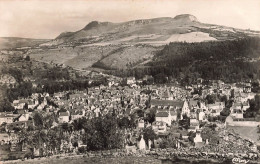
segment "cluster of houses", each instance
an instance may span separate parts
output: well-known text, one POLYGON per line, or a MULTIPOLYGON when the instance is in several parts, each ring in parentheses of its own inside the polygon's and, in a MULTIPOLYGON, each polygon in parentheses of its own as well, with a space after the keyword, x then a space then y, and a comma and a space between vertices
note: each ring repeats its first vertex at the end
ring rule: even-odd
MULTIPOLYGON (((34 93, 32 96, 25 99, 14 100, 12 105, 17 111, 9 113, 6 112, 0 113, 0 125, 5 126, 5 132, 1 132, 1 145, 14 140, 15 129, 18 128, 28 128, 34 126, 32 115, 34 111, 43 111, 47 113, 54 113, 57 118, 55 124, 70 123, 77 119, 84 117, 89 119, 102 116, 111 113, 115 113, 119 118, 126 117, 139 111, 143 111, 145 116, 139 116, 137 126, 137 134, 142 132, 143 129, 151 126, 154 132, 158 135, 166 136, 175 127, 179 120, 183 120, 185 118, 189 118, 189 127, 186 134, 182 133, 180 142, 175 144, 179 147, 181 143, 188 142, 188 132, 195 132, 194 144, 199 145, 202 143, 200 123, 206 122, 209 116, 215 117, 219 116, 221 112, 226 106, 225 102, 217 101, 209 105, 205 100, 207 95, 215 94, 224 95, 230 100, 232 93, 234 102, 230 108, 231 112, 230 115, 235 118, 243 118, 243 114, 249 107, 248 99, 254 99, 255 94, 251 92, 251 83, 227 84, 221 81, 211 81, 210 85, 203 84, 203 79, 199 79, 196 84, 183 88, 176 85, 148 85, 142 86, 137 84, 140 82, 133 77, 127 79, 127 86, 120 86, 118 81, 109 80, 108 86, 102 85, 95 87, 89 88, 83 91, 67 91, 51 94, 46 93, 42 94, 34 93), (155 116, 155 121, 150 124, 145 122, 144 119, 151 110, 156 111, 155 116), (201 89, 201 94, 193 93, 197 89, 201 89)), ((144 149, 143 141, 143 137, 138 145, 140 149, 144 149)), ((174 135, 180 136, 180 132, 174 135)), ((129 134, 133 137, 133 132, 129 134)))
POLYGON ((0 85, 3 85, 14 86, 16 82, 15 78, 10 75, 6 74, 4 74, 0 76, 0 85))

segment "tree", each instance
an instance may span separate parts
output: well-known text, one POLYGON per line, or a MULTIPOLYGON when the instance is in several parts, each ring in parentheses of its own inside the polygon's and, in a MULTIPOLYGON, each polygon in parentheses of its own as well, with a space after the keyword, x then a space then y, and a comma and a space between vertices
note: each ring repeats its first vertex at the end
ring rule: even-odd
POLYGON ((190 131, 188 134, 189 138, 188 136, 189 141, 193 142, 195 137, 196 137, 196 132, 190 131))
POLYGON ((149 113, 146 114, 145 121, 150 122, 148 123, 153 123, 155 121, 156 109, 155 108, 151 108, 149 112, 149 113))
POLYGON ((119 128, 118 126, 116 117, 108 114, 104 116, 95 118, 88 120, 86 124, 84 124, 84 129, 86 133, 83 140, 85 141, 88 146, 88 150, 102 150, 120 148, 123 146, 124 141, 123 137, 124 137, 122 132, 119 128))
POLYGON ((214 104, 216 100, 216 97, 213 95, 208 95, 207 94, 206 99, 209 105, 210 104, 214 104))
POLYGON ((214 144, 212 145, 218 144, 219 140, 219 138, 216 131, 215 132, 212 128, 208 127, 206 127, 202 129, 201 136, 203 140, 204 140, 208 139, 210 142, 210 144, 214 144))
POLYGON ((46 129, 50 129, 52 127, 54 120, 55 122, 55 118, 54 114, 50 114, 46 115, 44 118, 43 116, 44 124, 44 128, 46 129))
POLYGON ((154 76, 154 81, 157 83, 166 83, 167 81, 167 77, 164 73, 160 73, 154 76))
POLYGON ((76 147, 74 148, 78 147, 78 142, 74 142, 73 145, 73 147, 76 147))
POLYGON ((61 142, 61 141, 63 138, 62 131, 57 127, 50 129, 47 133, 47 146, 48 150, 52 153, 56 150, 60 148, 61 142))
POLYGON ((256 111, 259 111, 260 109, 260 94, 256 94, 258 95, 255 95, 255 101, 256 111))
POLYGON ((139 118, 140 117, 144 117, 144 111, 140 109, 141 110, 137 110, 136 112, 139 118))
POLYGON ((231 98, 234 98, 235 96, 235 92, 233 88, 231 91, 231 98))
POLYGON ((222 102, 226 102, 225 103, 229 100, 227 100, 227 97, 228 96, 224 95, 220 97, 220 101, 222 102))
POLYGON ((16 110, 14 108, 9 101, 5 98, 5 100, 4 98, 2 102, 0 102, 0 112, 12 112, 16 110))
POLYGON ((249 100, 249 105, 250 107, 244 112, 243 116, 246 118, 251 118, 256 117, 258 110, 256 100, 252 99, 253 100, 249 100))
POLYGON ((228 100, 225 105, 227 107, 225 108, 229 108, 232 107, 234 100, 228 100))
POLYGON ((252 90, 251 88, 252 92, 257 93, 260 91, 259 81, 258 83, 258 81, 254 81, 253 83, 252 81, 252 90))
POLYGON ((72 125, 75 131, 76 130, 77 131, 83 129, 85 125, 86 123, 87 125, 87 120, 84 116, 83 118, 79 118, 79 119, 73 121, 72 124, 72 125))
POLYGON ((43 128, 44 122, 43 123, 43 118, 42 114, 41 114, 38 112, 36 112, 33 116, 33 118, 34 124, 37 129, 39 129, 43 128))
POLYGON ((126 117, 124 117, 118 120, 118 124, 120 128, 125 129, 130 128, 130 120, 126 117))
POLYGON ((155 134, 155 133, 151 127, 147 127, 149 128, 145 128, 143 131, 143 137, 147 145, 148 143, 148 141, 151 140, 152 142, 159 137, 155 134))
POLYGON ((137 124, 137 119, 135 114, 130 114, 130 127, 132 128, 136 128, 137 124))
POLYGON ((159 145, 160 148, 176 148, 176 143, 178 142, 178 138, 176 138, 176 134, 175 136, 173 132, 170 132, 168 136, 166 138, 162 138, 162 141, 159 145))
POLYGON ((230 112, 231 112, 229 108, 224 108, 220 113, 221 116, 227 116, 225 117, 229 116, 230 112))
POLYGON ((183 119, 181 120, 179 120, 179 126, 185 129, 188 129, 190 126, 190 118, 186 116, 188 115, 183 115, 183 119))

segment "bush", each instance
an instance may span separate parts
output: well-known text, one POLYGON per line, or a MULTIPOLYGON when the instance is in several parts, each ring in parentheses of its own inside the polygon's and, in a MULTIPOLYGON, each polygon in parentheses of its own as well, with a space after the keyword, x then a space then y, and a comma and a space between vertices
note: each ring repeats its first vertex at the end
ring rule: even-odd
POLYGON ((79 147, 78 150, 79 153, 85 153, 86 151, 85 147, 79 147))

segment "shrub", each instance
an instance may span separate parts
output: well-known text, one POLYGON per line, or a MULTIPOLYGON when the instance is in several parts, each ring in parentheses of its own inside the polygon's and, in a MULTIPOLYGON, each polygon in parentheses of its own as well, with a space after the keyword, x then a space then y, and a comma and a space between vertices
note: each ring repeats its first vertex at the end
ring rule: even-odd
POLYGON ((78 150, 79 153, 85 153, 86 152, 85 147, 79 147, 78 150))

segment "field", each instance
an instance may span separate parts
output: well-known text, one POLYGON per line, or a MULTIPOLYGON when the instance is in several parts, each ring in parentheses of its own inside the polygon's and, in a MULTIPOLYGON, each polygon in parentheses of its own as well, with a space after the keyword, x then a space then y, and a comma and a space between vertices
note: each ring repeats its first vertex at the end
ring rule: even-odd
POLYGON ((154 56, 156 50, 158 50, 154 47, 150 46, 133 46, 135 47, 130 46, 129 47, 121 48, 120 51, 118 51, 110 55, 99 61, 103 65, 108 68, 117 69, 123 69, 127 67, 132 67, 136 65, 140 62, 150 59, 154 56))
POLYGON ((54 49, 40 50, 34 50, 30 55, 30 57, 38 61, 49 63, 64 64, 73 68, 78 69, 84 69, 91 68, 97 61, 100 65, 95 67, 101 68, 114 69, 124 69, 131 64, 131 67, 135 66, 135 65, 144 61, 152 58, 157 50, 161 49, 161 47, 155 47, 147 45, 148 46, 143 46, 139 45, 129 46, 110 45, 108 46, 90 46, 68 47, 54 49))
POLYGON ((118 46, 106 46, 101 48, 97 46, 93 46, 91 47, 74 47, 76 48, 68 47, 58 49, 38 50, 37 50, 31 53, 30 56, 36 60, 48 63, 64 64, 72 67, 78 69, 82 69, 90 67, 96 62, 106 56, 112 51, 118 48, 116 47, 118 46))
POLYGON ((189 32, 191 33, 180 34, 176 34, 170 35, 167 39, 163 40, 142 42, 143 43, 155 45, 165 44, 169 44, 171 42, 185 42, 190 43, 199 42, 210 41, 214 41, 218 39, 211 37, 210 37, 208 33, 198 32, 189 32))
POLYGON ((228 129, 232 129, 242 137, 246 139, 250 139, 254 141, 254 142, 258 142, 257 141, 260 135, 258 132, 257 134, 258 129, 257 127, 253 127, 237 126, 229 126, 228 129))

